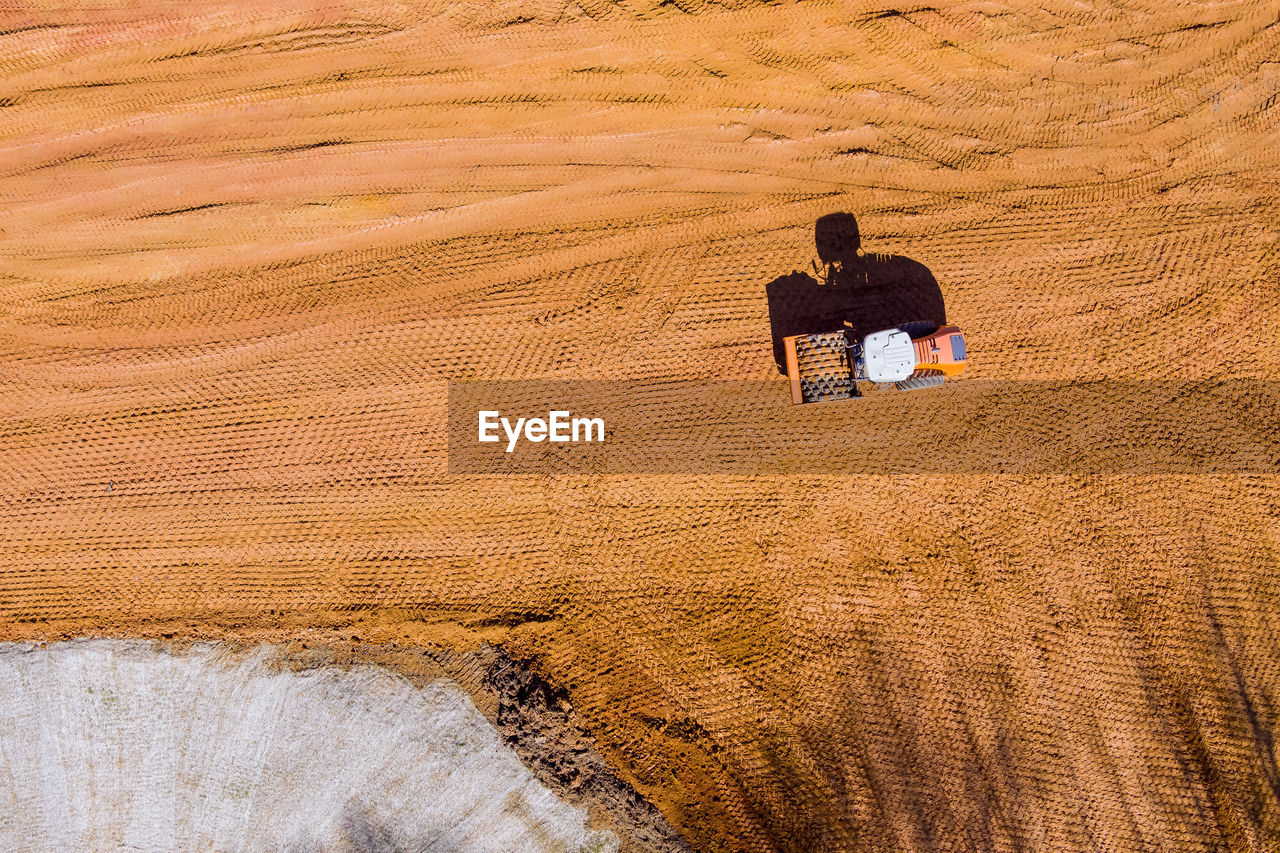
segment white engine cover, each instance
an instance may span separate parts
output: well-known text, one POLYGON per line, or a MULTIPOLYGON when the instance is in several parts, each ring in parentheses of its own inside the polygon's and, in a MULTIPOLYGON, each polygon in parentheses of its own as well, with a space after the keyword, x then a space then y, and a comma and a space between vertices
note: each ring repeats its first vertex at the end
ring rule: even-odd
POLYGON ((917 365, 914 345, 907 333, 897 329, 891 329, 870 334, 864 338, 863 345, 866 378, 872 382, 883 383, 897 382, 907 379, 914 371, 917 365))

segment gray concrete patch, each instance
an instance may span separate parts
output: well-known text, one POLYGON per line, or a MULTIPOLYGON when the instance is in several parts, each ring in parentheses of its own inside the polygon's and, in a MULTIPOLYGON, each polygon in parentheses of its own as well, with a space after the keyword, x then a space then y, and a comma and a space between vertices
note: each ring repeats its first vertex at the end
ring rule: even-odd
POLYGON ((0 823, 0 849, 269 850, 616 851, 619 840, 611 833, 588 830, 585 812, 566 803, 534 777, 456 683, 442 677, 417 688, 403 677, 373 666, 293 670, 279 665, 280 652, 270 646, 239 652, 199 643, 177 652, 146 641, 82 640, 45 646, 0 644, 0 823))

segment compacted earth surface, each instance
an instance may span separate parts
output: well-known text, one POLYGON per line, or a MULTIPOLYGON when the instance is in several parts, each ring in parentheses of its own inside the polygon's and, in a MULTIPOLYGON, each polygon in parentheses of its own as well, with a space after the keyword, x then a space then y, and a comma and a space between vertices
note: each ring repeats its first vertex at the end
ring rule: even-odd
MULTIPOLYGON (((738 1, 357 2, 48 5, 0 8, 0 631, 9 719, 35 725, 80 637, 199 645, 216 665, 150 646, 93 652, 71 683, 102 687, 102 655, 154 657, 155 673, 128 684, 134 747, 172 737, 187 665, 228 720, 277 654, 375 710, 418 707, 423 727, 465 706, 485 760, 516 774, 502 794, 496 770, 472 792, 477 804, 514 790, 544 811, 498 809, 476 832, 523 832, 533 821, 558 843, 708 850, 1268 850, 1280 836, 1280 776, 1273 747, 1280 700, 1280 445, 1275 436, 1280 326, 1280 2, 738 1), (777 398, 754 397, 747 428, 721 398, 705 426, 780 447, 819 422, 840 437, 800 469, 698 472, 715 442, 688 451, 689 469, 477 475, 449 467, 448 384, 487 379, 610 381, 616 404, 658 396, 672 379, 777 383, 777 398), (854 212, 872 269, 926 270, 968 340, 970 368, 954 386, 867 409, 792 407, 775 362, 769 284, 815 276, 815 222, 835 211, 854 212), (912 451, 931 422, 948 436, 944 465, 912 451), (992 406, 973 404, 963 383, 998 383, 992 406), (907 459, 902 469, 857 469, 872 442, 879 460, 907 459), (1150 447, 1181 449, 1181 466, 1143 460, 1150 447), (224 669, 241 687, 212 687, 224 669)), ((236 846, 268 811, 232 808, 236 794, 284 796, 284 780, 216 776, 255 742, 231 723, 206 729, 195 774, 222 785, 195 837, 236 846)), ((372 814, 334 796, 298 844, 396 844, 418 838, 439 803, 372 814)), ((23 783, 29 756, 4 748, 13 791, 150 791, 105 749, 23 783)), ((371 728, 373 757, 404 766, 399 792, 420 791, 423 754, 371 728)), ((88 824, 39 823, 62 801, 52 796, 3 832, 81 832, 88 824)), ((337 701, 278 681, 262 688, 281 702, 337 701)), ((25 835, 165 845, 115 826, 104 835, 25 835)), ((301 725, 280 735, 325 750, 325 728, 301 725)))

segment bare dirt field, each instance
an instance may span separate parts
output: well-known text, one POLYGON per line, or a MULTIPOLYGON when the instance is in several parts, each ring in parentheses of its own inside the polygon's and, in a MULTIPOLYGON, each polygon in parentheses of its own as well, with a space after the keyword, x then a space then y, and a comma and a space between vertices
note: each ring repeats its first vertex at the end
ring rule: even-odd
MULTIPOLYGON (((997 474, 460 476, 447 473, 446 382, 473 379, 624 379, 638 389, 670 379, 776 380, 766 284, 812 262, 815 220, 832 211, 856 212, 867 249, 911 258, 930 270, 970 345, 969 380, 1270 380, 1280 365, 1280 2, 797 2, 514 1, 505 3, 158 4, 0 9, 0 640, 116 635, 473 648, 495 642, 561 687, 605 756, 698 850, 1274 850, 1280 837, 1280 777, 1273 743, 1280 711, 1280 485, 1264 464, 1210 475, 997 474)), ((967 420, 973 443, 999 439, 1031 412, 967 420)), ((785 444, 792 414, 782 382, 772 428, 785 444)), ((1275 433, 1258 431, 1261 459, 1280 461, 1275 433)), ((1188 431, 1216 433, 1190 413, 1188 431)))

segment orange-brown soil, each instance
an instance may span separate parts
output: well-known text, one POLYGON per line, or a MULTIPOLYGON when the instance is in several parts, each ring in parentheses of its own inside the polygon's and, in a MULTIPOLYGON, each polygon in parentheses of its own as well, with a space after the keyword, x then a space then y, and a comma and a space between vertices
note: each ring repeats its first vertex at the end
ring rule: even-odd
MULTIPOLYGON (((1275 222, 1280 172, 1280 3, 870 2, 750 3, 555 1, 542 3, 135 4, 0 11, 0 627, 7 639, 101 634, 363 641, 469 649, 486 639, 531 659, 567 693, 608 759, 701 850, 1271 850, 1280 836, 1280 780, 1273 743, 1280 706, 1280 492, 1274 475, 1146 476, 450 476, 445 468, 447 378, 776 378, 764 285, 812 259, 814 220, 835 209, 857 212, 866 247, 926 264, 969 339, 972 379, 1270 379, 1280 362, 1280 249, 1275 222)), ((1014 425, 1006 422, 973 419, 975 441, 1014 425)))

